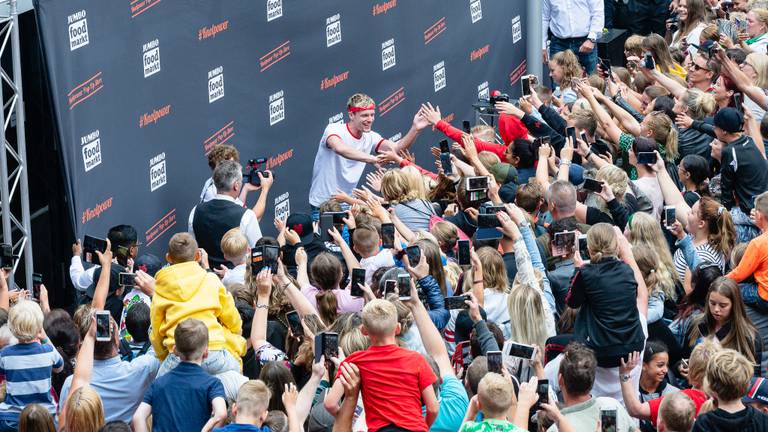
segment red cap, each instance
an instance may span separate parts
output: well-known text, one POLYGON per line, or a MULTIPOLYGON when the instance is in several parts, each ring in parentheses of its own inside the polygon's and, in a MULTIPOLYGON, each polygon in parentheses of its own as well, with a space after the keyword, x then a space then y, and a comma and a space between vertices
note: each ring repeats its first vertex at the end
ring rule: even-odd
POLYGON ((500 114, 499 119, 499 132, 506 145, 508 145, 516 139, 526 139, 528 135, 528 131, 527 129, 520 119, 514 116, 506 114, 500 114))
POLYGON ((501 92, 498 90, 494 90, 492 91, 491 91, 490 95, 494 97, 501 95, 501 92))

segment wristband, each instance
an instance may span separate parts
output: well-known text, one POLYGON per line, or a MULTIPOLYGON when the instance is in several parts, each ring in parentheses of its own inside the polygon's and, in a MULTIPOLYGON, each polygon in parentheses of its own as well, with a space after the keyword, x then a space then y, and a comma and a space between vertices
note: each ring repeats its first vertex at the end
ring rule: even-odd
POLYGON ((589 158, 594 154, 591 150, 585 155, 585 159, 589 160, 589 158))
POLYGON ((563 165, 565 165, 569 166, 573 163, 569 160, 561 160, 560 163, 561 167, 563 165))
POLYGON ((479 284, 485 282, 482 279, 480 280, 475 280, 474 279, 473 284, 479 284))

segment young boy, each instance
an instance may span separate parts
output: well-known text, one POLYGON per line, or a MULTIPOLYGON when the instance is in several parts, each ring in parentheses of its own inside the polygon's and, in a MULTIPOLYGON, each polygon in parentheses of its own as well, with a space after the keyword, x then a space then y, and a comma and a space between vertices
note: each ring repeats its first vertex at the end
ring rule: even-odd
POLYGON ((148 432, 147 419, 152 414, 152 432, 209 430, 225 421, 227 414, 224 389, 221 382, 204 371, 201 365, 208 355, 208 330, 202 321, 190 318, 179 323, 174 330, 174 352, 181 361, 176 368, 154 382, 145 394, 143 401, 133 416, 132 425, 135 432, 148 432))
POLYGON ((125 320, 126 331, 131 335, 130 339, 123 337, 121 339, 119 348, 121 359, 125 361, 131 361, 137 357, 147 353, 151 347, 151 343, 149 339, 150 319, 150 307, 143 303, 136 303, 127 314, 125 320))
POLYGON ((750 361, 737 351, 730 349, 723 349, 712 356, 707 365, 705 381, 711 395, 715 398, 717 409, 698 416, 694 424, 693 431, 764 431, 768 431, 768 416, 752 407, 745 406, 742 401, 742 397, 747 394, 753 373, 753 367, 750 361))
POLYGON ((6 347, 0 351, 0 375, 5 376, 5 398, 0 405, 0 431, 16 431, 18 426, 19 415, 27 404, 40 404, 52 415, 56 415, 56 405, 51 396, 51 372, 59 372, 64 368, 63 360, 56 349, 49 343, 43 329, 43 312, 34 301, 21 300, 9 311, 8 326, 13 336, 18 340, 18 344, 6 347))
POLYGON ((494 373, 487 373, 479 383, 477 396, 474 400, 476 404, 470 404, 465 420, 459 432, 502 431, 522 431, 524 430, 507 421, 508 413, 515 400, 514 390, 512 384, 500 374, 494 373), (483 419, 480 423, 474 421, 479 410, 483 413, 483 419))
POLYGON ((372 226, 362 225, 355 229, 353 233, 353 250, 361 256, 360 262, 360 266, 366 270, 366 284, 371 284, 371 279, 375 271, 380 268, 394 266, 394 260, 390 249, 380 249, 380 238, 378 232, 372 226))
POLYGON ((238 392, 236 402, 232 408, 232 414, 235 419, 233 423, 221 428, 215 429, 215 432, 258 432, 263 431, 261 427, 266 420, 269 412, 268 407, 271 396, 271 391, 263 381, 259 380, 251 380, 242 385, 238 392))
POLYGON ((225 259, 233 264, 234 268, 228 269, 222 265, 216 270, 217 274, 222 275, 222 284, 228 288, 234 284, 245 284, 246 259, 250 250, 247 238, 242 232, 238 226, 226 232, 222 238, 221 243, 221 248, 225 259))
POLYGON ((755 198, 752 216, 755 224, 761 231, 761 235, 751 240, 748 245, 743 257, 735 269, 725 276, 739 283, 753 275, 756 283, 749 283, 741 284, 742 297, 745 303, 760 309, 763 313, 768 313, 768 192, 764 192, 755 198))
POLYGON ((188 318, 194 318, 203 322, 208 329, 207 347, 209 352, 202 364, 203 369, 214 376, 229 371, 240 372, 241 368, 240 358, 245 354, 245 339, 241 336, 242 322, 232 297, 215 274, 207 272, 198 263, 201 254, 193 237, 187 232, 175 234, 170 240, 166 260, 172 265, 159 271, 156 276, 155 294, 152 300, 151 311, 151 339, 156 356, 163 361, 158 377, 168 372, 179 362, 179 358, 172 353, 175 344, 174 331, 179 322, 188 318))
POLYGON ((360 372, 362 395, 368 429, 379 430, 392 426, 415 432, 427 432, 437 416, 439 405, 432 385, 437 379, 430 366, 419 353, 401 348, 397 345, 396 335, 400 333, 400 325, 397 319, 397 311, 393 303, 380 299, 376 299, 365 305, 362 314, 362 333, 370 338, 371 347, 366 350, 356 352, 347 357, 344 362, 356 365, 360 372), (426 405, 426 420, 422 413, 422 405, 426 405))

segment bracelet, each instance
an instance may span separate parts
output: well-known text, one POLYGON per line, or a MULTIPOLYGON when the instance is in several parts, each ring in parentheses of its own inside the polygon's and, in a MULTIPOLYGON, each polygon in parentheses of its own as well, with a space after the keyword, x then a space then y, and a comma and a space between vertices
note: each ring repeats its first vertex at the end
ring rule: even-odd
POLYGON ((261 309, 268 309, 269 307, 269 305, 267 304, 258 304, 257 303, 256 308, 261 309))
POLYGON ((561 167, 563 165, 567 165, 569 166, 573 163, 569 160, 561 160, 560 163, 561 167))
POLYGON ((475 280, 474 279, 473 284, 479 284, 485 282, 482 279, 480 280, 475 280))
POLYGON ((594 154, 591 150, 585 155, 585 159, 587 159, 587 160, 594 154))

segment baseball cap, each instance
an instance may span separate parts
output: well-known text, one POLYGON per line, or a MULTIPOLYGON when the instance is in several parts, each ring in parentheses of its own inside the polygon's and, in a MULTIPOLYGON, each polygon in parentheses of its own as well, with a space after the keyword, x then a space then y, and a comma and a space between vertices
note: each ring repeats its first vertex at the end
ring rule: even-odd
POLYGON ((743 397, 742 402, 747 404, 757 402, 757 403, 768 404, 768 382, 765 378, 757 377, 758 378, 753 378, 747 394, 743 397))
POLYGON ((728 107, 719 110, 714 118, 714 125, 726 132, 733 133, 741 132, 743 124, 743 116, 737 109, 728 107))
POLYGON ((134 262, 134 270, 141 270, 154 278, 155 275, 165 264, 160 258, 152 254, 143 254, 137 258, 134 262))
POLYGON ((299 235, 301 242, 305 244, 311 242, 314 236, 314 229, 311 217, 310 215, 302 213, 293 213, 286 219, 286 228, 294 231, 299 235))
POLYGON ((515 167, 508 163, 498 163, 493 165, 489 169, 490 173, 493 175, 497 183, 501 185, 511 182, 518 183, 518 173, 515 167))

